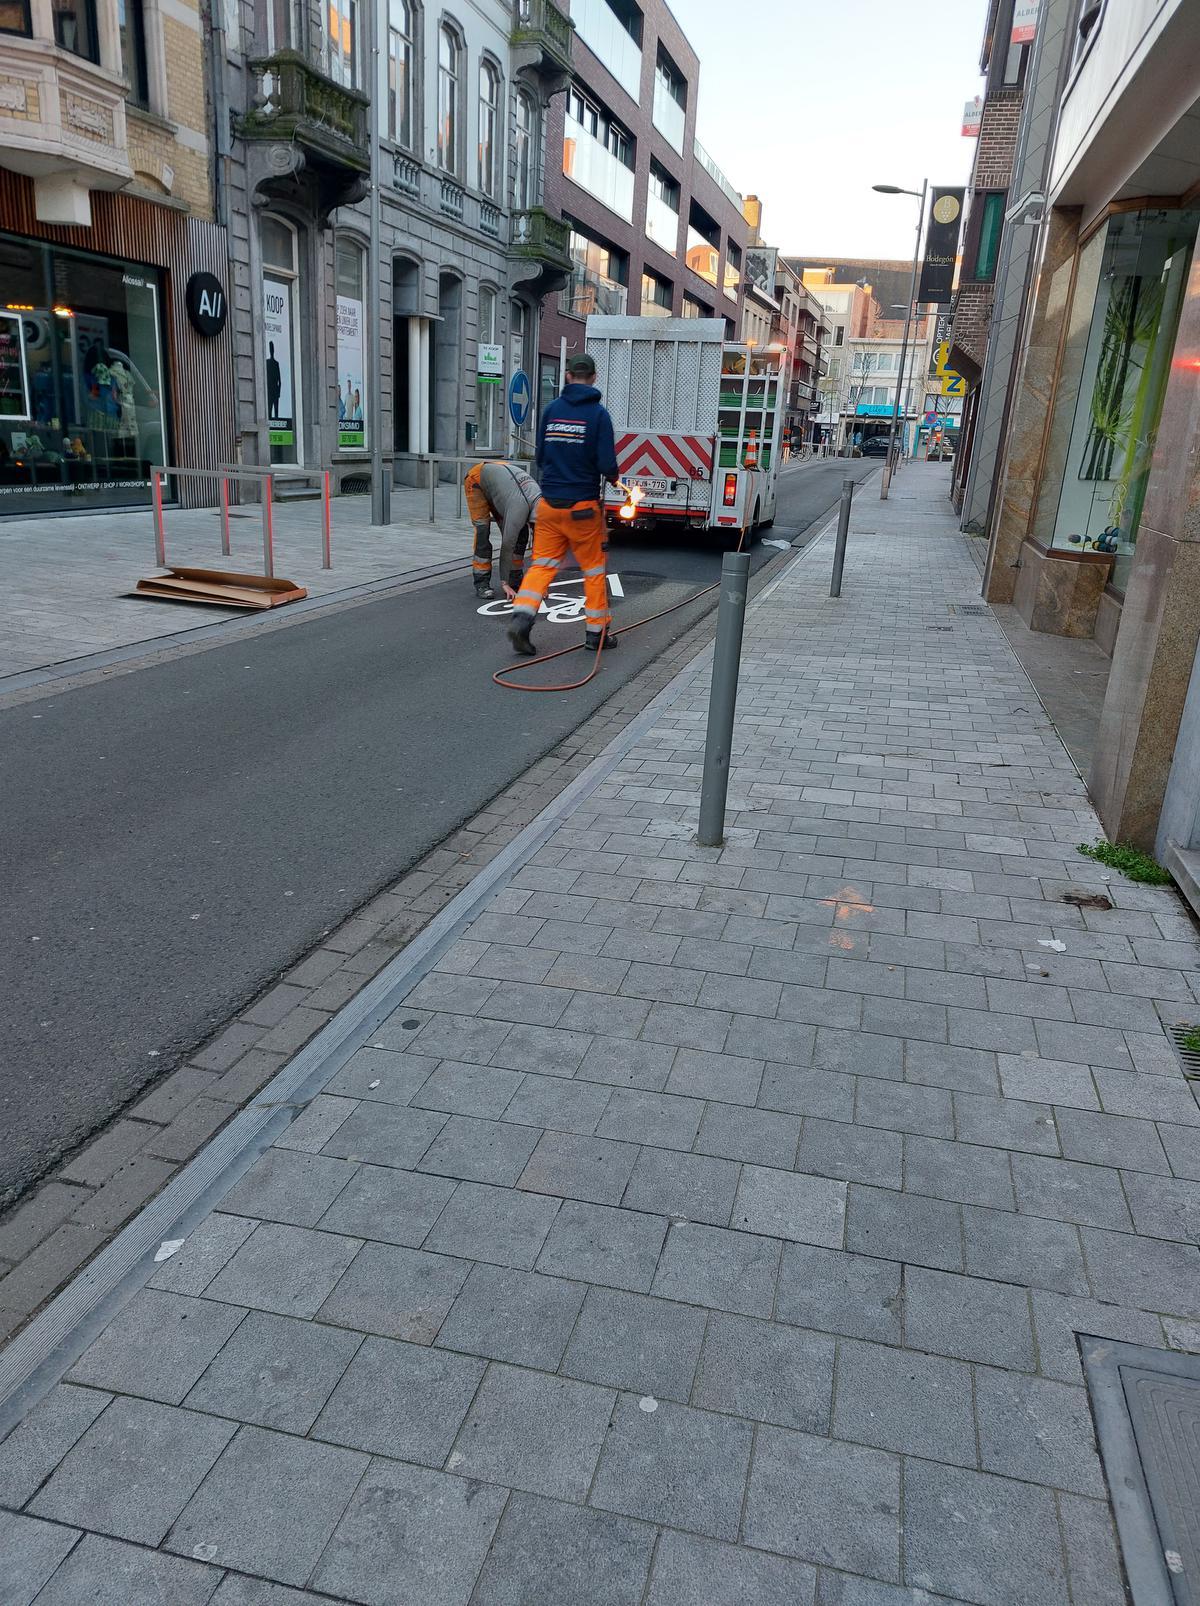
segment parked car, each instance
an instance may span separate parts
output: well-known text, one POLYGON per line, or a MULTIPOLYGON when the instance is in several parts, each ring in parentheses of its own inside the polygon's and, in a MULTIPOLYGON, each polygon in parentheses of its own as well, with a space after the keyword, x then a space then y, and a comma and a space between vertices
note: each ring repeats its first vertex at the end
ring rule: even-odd
POLYGON ((888 454, 888 437, 882 434, 870 437, 862 443, 861 453, 865 457, 875 457, 886 458, 888 454))
POLYGON ((947 442, 934 442, 929 448, 927 455, 927 461, 952 461, 955 456, 953 446, 947 442))

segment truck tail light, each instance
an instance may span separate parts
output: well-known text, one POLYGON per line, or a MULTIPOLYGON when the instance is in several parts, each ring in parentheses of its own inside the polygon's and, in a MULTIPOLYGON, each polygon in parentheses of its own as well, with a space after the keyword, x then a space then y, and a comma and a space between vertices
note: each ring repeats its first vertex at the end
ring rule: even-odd
POLYGON ((723 506, 730 507, 735 506, 737 494, 737 472, 727 472, 724 481, 723 506))

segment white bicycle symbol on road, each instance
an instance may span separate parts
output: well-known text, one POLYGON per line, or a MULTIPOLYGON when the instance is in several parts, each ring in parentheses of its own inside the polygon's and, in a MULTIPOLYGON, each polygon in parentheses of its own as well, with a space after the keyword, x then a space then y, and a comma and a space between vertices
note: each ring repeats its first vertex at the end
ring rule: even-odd
MULTIPOLYGON (((573 579, 555 580, 539 610, 539 616, 554 624, 575 622, 585 616, 585 601, 582 589, 584 581, 582 576, 573 579)), ((480 615, 493 617, 511 615, 514 605, 506 598, 502 597, 485 603, 476 610, 480 615)), ((607 578, 610 595, 615 598, 624 598, 624 590, 618 574, 609 574, 607 578)))

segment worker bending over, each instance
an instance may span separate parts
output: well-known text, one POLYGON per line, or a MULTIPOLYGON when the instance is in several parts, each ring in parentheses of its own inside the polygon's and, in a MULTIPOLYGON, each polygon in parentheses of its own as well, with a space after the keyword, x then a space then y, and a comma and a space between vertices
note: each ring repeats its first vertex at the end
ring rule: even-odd
POLYGON ((469 514, 474 526, 472 569, 475 593, 480 599, 491 599, 495 594, 491 585, 492 553, 491 526, 493 519, 501 531, 498 575, 503 591, 511 598, 521 582, 523 562, 528 544, 530 530, 540 499, 539 486, 522 467, 505 461, 489 460, 472 466, 463 480, 469 514))
POLYGON ((532 560, 517 595, 508 634, 515 652, 531 657, 536 652, 530 638, 533 622, 562 559, 571 551, 583 572, 587 648, 614 647, 617 640, 611 631, 605 563, 605 522, 602 498, 603 480, 619 483, 612 421, 593 383, 596 371, 592 358, 582 353, 571 360, 567 368, 568 382, 561 395, 545 409, 539 426, 536 461, 542 495, 535 522, 532 560))

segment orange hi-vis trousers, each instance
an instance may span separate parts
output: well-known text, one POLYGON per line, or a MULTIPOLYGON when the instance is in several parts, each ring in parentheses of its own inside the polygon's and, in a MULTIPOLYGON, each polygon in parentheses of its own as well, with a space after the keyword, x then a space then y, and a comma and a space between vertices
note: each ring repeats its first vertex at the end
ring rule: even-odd
POLYGON ((513 606, 514 613, 536 616, 563 558, 571 551, 583 573, 586 626, 588 631, 597 631, 611 623, 605 568, 605 521, 601 503, 594 501, 583 501, 564 508, 552 507, 543 495, 535 523, 532 558, 513 606))

